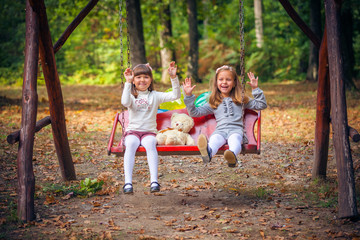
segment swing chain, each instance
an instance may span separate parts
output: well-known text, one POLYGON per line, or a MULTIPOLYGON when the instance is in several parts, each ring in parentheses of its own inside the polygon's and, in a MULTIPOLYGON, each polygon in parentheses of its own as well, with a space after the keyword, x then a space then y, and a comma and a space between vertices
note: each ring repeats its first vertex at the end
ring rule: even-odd
POLYGON ((242 90, 242 112, 244 128, 244 135, 246 134, 245 131, 245 119, 244 115, 245 109, 244 110, 245 104, 244 105, 245 93, 245 48, 244 29, 244 11, 243 0, 239 0, 239 24, 240 44, 240 74, 242 90))
MULTIPOLYGON (((124 18, 122 13, 123 5, 123 1, 119 0, 119 21, 120 41, 120 60, 121 70, 120 68, 121 74, 121 88, 123 91, 124 87, 124 82, 125 78, 123 74, 124 70, 124 61, 123 42, 123 24, 124 18)), ((121 117, 120 121, 122 126, 122 135, 124 135, 125 131, 125 115, 124 113, 125 109, 123 105, 121 105, 121 117)), ((128 29, 127 30, 127 50, 128 62, 127 67, 130 68, 130 63, 129 59, 130 53, 130 49, 129 42, 130 42, 129 38, 128 29)), ((126 24, 128 21, 128 16, 126 13, 126 24)))
POLYGON ((123 89, 124 79, 123 73, 124 71, 124 66, 123 61, 124 63, 123 56, 123 37, 122 39, 123 33, 123 25, 122 21, 123 21, 122 11, 122 7, 123 3, 122 0, 119 0, 119 23, 120 41, 120 64, 121 82, 121 86, 123 89))
POLYGON ((242 88, 243 93, 243 97, 244 97, 245 87, 245 49, 244 30, 244 12, 243 1, 241 0, 239 2, 239 21, 240 43, 240 73, 242 88))
MULTIPOLYGON (((127 63, 127 67, 129 68, 131 67, 130 58, 130 40, 129 27, 128 22, 129 24, 128 12, 129 14, 128 8, 129 4, 127 4, 126 5, 126 15, 127 31, 127 57, 128 55, 127 61, 128 59, 127 63)), ((128 1, 129 0, 125 0, 126 2, 127 3, 128 1)))

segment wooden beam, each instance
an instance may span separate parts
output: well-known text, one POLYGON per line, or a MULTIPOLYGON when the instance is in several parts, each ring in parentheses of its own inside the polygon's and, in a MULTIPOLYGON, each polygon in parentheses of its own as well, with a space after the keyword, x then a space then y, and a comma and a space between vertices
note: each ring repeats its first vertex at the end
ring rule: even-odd
POLYGON ((331 116, 331 120, 333 132, 333 140, 337 165, 338 183, 338 213, 340 218, 354 218, 358 216, 355 187, 353 163, 350 150, 349 137, 345 90, 343 58, 341 53, 340 34, 340 15, 341 5, 335 0, 324 0, 325 6, 325 12, 327 31, 327 37, 329 61, 330 85, 331 102, 332 106, 331 116))
POLYGON ((25 55, 22 98, 22 116, 19 146, 17 160, 18 193, 18 207, 17 205, 19 219, 23 221, 31 221, 35 219, 34 204, 35 180, 32 162, 36 119, 38 98, 37 93, 37 76, 39 47, 39 24, 37 16, 30 5, 29 0, 26 0, 26 36, 25 55))
POLYGON ((54 53, 56 53, 64 44, 68 38, 75 29, 89 13, 94 7, 98 2, 98 0, 90 0, 90 1, 85 7, 76 17, 66 29, 64 32, 55 44, 53 48, 54 48, 54 53))
POLYGON ((327 36, 326 24, 325 27, 323 37, 319 53, 318 85, 317 92, 316 116, 315 135, 314 160, 312 172, 312 179, 321 178, 325 180, 326 176, 328 157, 329 139, 330 123, 330 111, 331 107, 330 98, 330 83, 328 63, 327 36))
POLYGON ((297 13, 289 2, 288 0, 279 0, 279 1, 282 5, 288 14, 299 27, 308 37, 313 43, 317 48, 320 48, 321 43, 320 40, 314 33, 301 18, 297 13))
MULTIPOLYGON (((37 122, 36 123, 35 129, 35 133, 39 131, 44 127, 50 124, 51 124, 51 120, 50 116, 48 116, 42 119, 37 122)), ((19 130, 12 133, 7 136, 7 141, 9 144, 13 144, 19 141, 20 137, 20 131, 22 130, 19 130)))
POLYGON ((349 135, 353 140, 355 142, 359 142, 360 140, 360 135, 357 130, 353 128, 350 126, 348 126, 349 130, 349 135))
POLYGON ((64 106, 61 86, 57 70, 54 52, 53 49, 52 41, 48 24, 44 0, 34 1, 35 8, 39 13, 40 41, 39 47, 40 53, 41 65, 42 67, 48 94, 50 112, 52 129, 56 151, 62 176, 64 180, 75 180, 76 178, 75 169, 73 164, 68 140, 66 127, 64 106))

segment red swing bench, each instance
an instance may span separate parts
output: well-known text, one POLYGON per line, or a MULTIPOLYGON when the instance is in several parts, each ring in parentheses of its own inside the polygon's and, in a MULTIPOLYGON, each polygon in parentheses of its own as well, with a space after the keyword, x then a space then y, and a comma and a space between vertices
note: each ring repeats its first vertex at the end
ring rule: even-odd
MULTIPOLYGON (((243 144, 241 153, 244 154, 248 153, 253 154, 260 154, 261 120, 261 111, 256 112, 255 110, 246 109, 244 114, 246 134, 249 142, 247 144, 243 144), (257 135, 255 138, 255 132, 257 135), (255 131, 255 126, 257 131, 255 131)), ((108 155, 115 154, 123 157, 125 148, 123 144, 123 137, 120 141, 117 146, 113 146, 114 142, 115 134, 118 122, 122 126, 124 124, 126 130, 128 123, 128 111, 124 111, 123 113, 117 113, 114 120, 113 126, 108 144, 108 155)), ((215 129, 216 125, 215 119, 213 115, 209 115, 205 116, 193 118, 195 125, 189 133, 196 143, 199 134, 205 134, 209 139, 209 137, 215 129)), ((158 155, 200 155, 199 149, 196 145, 188 146, 190 145, 157 145, 158 155)), ((174 113, 183 113, 188 114, 186 109, 178 109, 159 113, 157 115, 157 129, 160 130, 171 127, 171 115, 174 113)), ((146 155, 146 151, 144 147, 140 146, 137 150, 136 156, 142 156, 146 155)), ((219 155, 229 148, 226 144, 219 149, 219 155)))

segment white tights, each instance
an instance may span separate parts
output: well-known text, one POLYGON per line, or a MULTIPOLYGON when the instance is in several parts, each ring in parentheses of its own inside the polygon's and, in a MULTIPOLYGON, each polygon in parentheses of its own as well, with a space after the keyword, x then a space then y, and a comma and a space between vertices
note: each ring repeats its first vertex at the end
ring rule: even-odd
POLYGON ((146 150, 148 165, 149 165, 150 177, 151 182, 157 182, 158 172, 158 153, 156 147, 157 142, 155 136, 149 135, 144 137, 140 142, 139 138, 133 135, 127 135, 125 138, 125 145, 126 149, 124 155, 124 165, 125 183, 132 183, 132 175, 135 162, 135 154, 137 149, 141 144, 146 150))
POLYGON ((237 155, 241 152, 242 135, 236 133, 232 134, 231 134, 227 141, 223 136, 219 134, 215 134, 210 137, 209 140, 208 144, 210 148, 212 151, 211 153, 212 157, 218 152, 219 148, 223 146, 227 142, 229 146, 229 150, 233 152, 236 156, 237 155))

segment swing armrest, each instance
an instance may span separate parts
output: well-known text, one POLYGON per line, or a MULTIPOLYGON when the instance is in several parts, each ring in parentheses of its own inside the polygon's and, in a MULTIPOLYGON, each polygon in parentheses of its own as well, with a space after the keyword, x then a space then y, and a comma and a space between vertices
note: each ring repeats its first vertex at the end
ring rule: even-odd
POLYGON ((115 117, 111 133, 108 144, 107 151, 108 155, 112 154, 111 153, 111 149, 113 145, 116 129, 117 125, 119 121, 119 113, 117 113, 115 117))
POLYGON ((258 111, 257 127, 257 154, 260 154, 260 150, 261 138, 261 111, 258 111))

